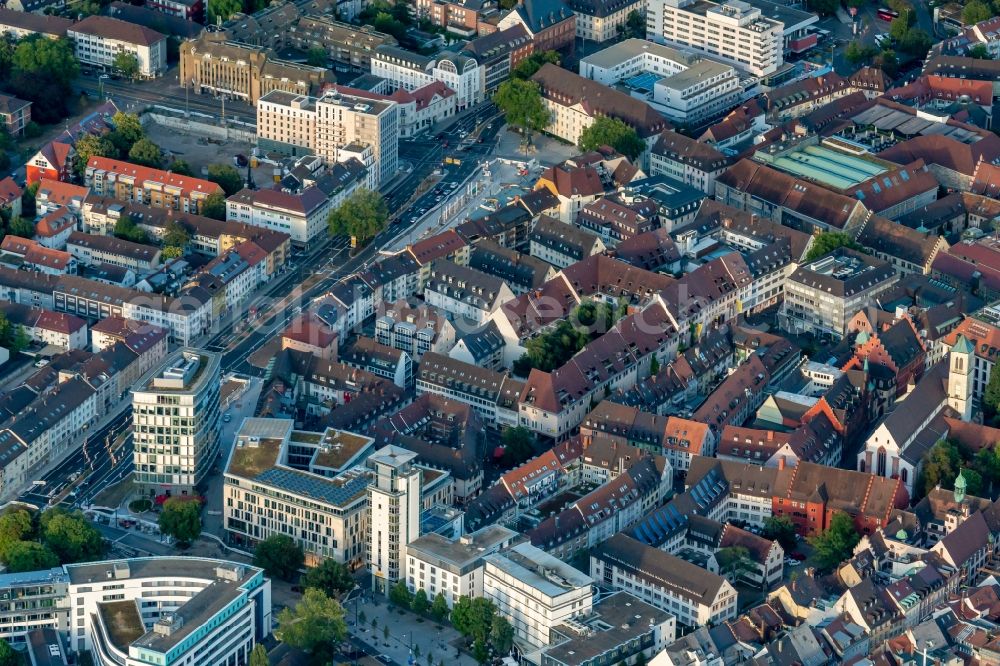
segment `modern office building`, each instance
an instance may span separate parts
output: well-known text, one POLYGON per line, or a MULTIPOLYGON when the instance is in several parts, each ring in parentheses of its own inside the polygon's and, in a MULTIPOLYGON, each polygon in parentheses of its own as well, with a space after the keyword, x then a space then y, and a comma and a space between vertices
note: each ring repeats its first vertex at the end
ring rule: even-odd
POLYGON ((898 274, 890 263, 849 249, 840 249, 832 253, 800 267, 791 274, 785 283, 785 298, 779 317, 789 331, 831 336, 838 339, 842 337, 851 318, 897 282, 898 274))
MULTIPOLYGON (((315 564, 330 558, 354 568, 364 565, 368 544, 368 489, 376 475, 365 462, 374 449, 372 438, 330 428, 318 432, 296 430, 291 419, 247 418, 236 435, 236 443, 226 464, 223 513, 227 539, 244 548, 251 548, 271 535, 282 534, 294 538, 304 549, 307 564, 315 564)), ((453 502, 454 482, 448 472, 422 467, 423 480, 419 509, 426 510, 437 504, 449 505, 453 502)))
POLYGON ((520 534, 500 525, 489 525, 471 533, 453 539, 437 533, 426 534, 408 544, 406 579, 408 589, 412 592, 424 590, 429 599, 433 599, 440 593, 451 608, 463 596, 474 598, 482 597, 484 593, 483 581, 485 564, 483 557, 502 550, 524 538, 520 534))
MULTIPOLYGON (((270 582, 259 568, 229 561, 195 557, 150 557, 67 565, 51 569, 0 575, 0 637, 17 647, 26 646, 29 633, 43 629, 67 640, 71 651, 78 654, 88 649, 96 666, 154 666, 210 664, 247 664, 254 645, 271 634, 270 582)), ((67 663, 54 660, 45 664, 67 663)))
POLYGON ((587 575, 529 543, 522 543, 502 552, 485 556, 484 596, 495 603, 499 615, 506 618, 515 630, 515 639, 529 646, 538 647, 549 645, 554 637, 552 630, 560 625, 591 612, 594 600, 594 581, 587 575))
POLYGON ((192 494, 208 472, 219 451, 219 432, 220 354, 192 348, 183 348, 169 355, 164 362, 141 378, 132 391, 134 452, 134 480, 143 493, 148 495, 175 494, 183 495, 192 494))
POLYGON ((374 591, 386 594, 398 580, 405 580, 407 545, 419 536, 421 505, 421 469, 413 464, 417 454, 393 445, 389 445, 380 449, 368 459, 368 465, 375 470, 375 479, 368 488, 368 498, 370 513, 369 567, 372 572, 374 591))
POLYGON ((382 95, 348 92, 332 89, 318 98, 279 90, 274 90, 264 95, 257 104, 257 128, 259 145, 263 149, 293 155, 317 154, 330 165, 357 156, 374 174, 373 182, 376 187, 393 176, 398 168, 398 142, 400 130, 399 105, 382 95))
POLYGON ((656 42, 688 46, 722 58, 752 74, 763 77, 776 73, 783 63, 784 26, 781 22, 765 17, 760 9, 742 0, 728 0, 718 3, 707 0, 651 0, 647 6, 647 36, 656 42))
POLYGON ((607 86, 621 86, 633 96, 644 100, 674 123, 688 125, 697 124, 720 115, 732 108, 741 98, 743 87, 736 69, 733 65, 709 58, 690 49, 682 49, 634 38, 623 41, 580 59, 579 75, 607 86))

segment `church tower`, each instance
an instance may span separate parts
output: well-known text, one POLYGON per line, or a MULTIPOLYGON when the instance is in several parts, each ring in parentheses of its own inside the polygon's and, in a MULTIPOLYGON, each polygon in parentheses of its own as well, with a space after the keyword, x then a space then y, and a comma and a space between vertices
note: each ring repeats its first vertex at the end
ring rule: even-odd
POLYGON ((975 360, 973 345, 965 336, 959 335, 949 354, 948 399, 948 405, 961 414, 964 421, 971 421, 972 414, 973 392, 972 373, 975 360))

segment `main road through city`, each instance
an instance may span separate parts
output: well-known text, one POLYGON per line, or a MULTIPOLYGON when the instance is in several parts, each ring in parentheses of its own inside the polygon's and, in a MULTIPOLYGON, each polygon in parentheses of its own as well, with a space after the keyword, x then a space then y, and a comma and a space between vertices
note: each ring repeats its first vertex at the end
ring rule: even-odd
MULTIPOLYGON (((324 293, 340 279, 369 265, 383 247, 406 234, 423 217, 408 211, 430 210, 438 203, 436 191, 452 191, 458 196, 460 186, 478 170, 482 161, 489 159, 501 123, 491 123, 479 133, 482 143, 475 142, 476 131, 496 116, 496 108, 486 103, 454 120, 448 129, 434 136, 400 141, 400 160, 409 170, 393 182, 385 193, 389 210, 393 212, 392 223, 366 246, 352 254, 345 238, 329 239, 299 257, 294 268, 270 283, 257 298, 258 320, 252 330, 244 330, 246 320, 245 311, 236 312, 196 346, 222 352, 222 372, 253 372, 246 359, 268 340, 313 298, 324 293), (444 172, 436 187, 419 196, 413 196, 420 184, 438 167, 444 172), (454 149, 463 144, 460 164, 441 165, 450 147, 454 149)), ((115 483, 132 469, 132 437, 126 432, 131 420, 131 405, 126 400, 100 428, 88 434, 84 443, 35 482, 34 486, 20 495, 19 500, 42 508, 50 504, 87 505, 104 488, 115 483), (79 482, 73 493, 67 493, 68 485, 79 482), (111 452, 115 441, 121 445, 111 452)), ((130 98, 147 102, 166 101, 142 86, 106 81, 105 93, 118 98, 120 88, 130 93, 130 98)), ((86 89, 94 80, 82 79, 81 87, 86 89)), ((198 105, 215 103, 201 99, 198 105)))

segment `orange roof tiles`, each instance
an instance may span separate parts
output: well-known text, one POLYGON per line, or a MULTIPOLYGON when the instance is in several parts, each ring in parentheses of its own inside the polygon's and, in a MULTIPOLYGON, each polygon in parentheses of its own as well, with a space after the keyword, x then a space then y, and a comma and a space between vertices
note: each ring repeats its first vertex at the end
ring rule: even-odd
POLYGON ((223 193, 222 188, 217 184, 207 180, 181 175, 171 172, 135 164, 111 158, 95 156, 88 161, 87 168, 104 171, 134 178, 137 184, 154 183, 180 188, 183 194, 188 195, 197 192, 208 194, 215 193, 223 193))

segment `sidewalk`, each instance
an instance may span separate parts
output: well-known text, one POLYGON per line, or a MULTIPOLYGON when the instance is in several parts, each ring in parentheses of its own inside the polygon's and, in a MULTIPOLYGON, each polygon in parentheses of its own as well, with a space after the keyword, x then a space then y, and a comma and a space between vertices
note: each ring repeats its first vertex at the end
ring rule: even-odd
POLYGON ((377 606, 373 601, 350 601, 345 608, 351 633, 383 654, 388 655, 396 664, 407 664, 412 650, 416 663, 427 664, 430 655, 435 666, 442 662, 451 666, 476 666, 475 660, 469 655, 458 650, 462 642, 460 634, 448 625, 420 617, 410 612, 391 608, 385 598, 378 598, 377 606), (388 639, 385 638, 385 626, 389 628, 388 639), (354 626, 356 616, 359 620, 358 625, 354 626), (365 621, 360 622, 362 611, 365 621), (372 626, 373 619, 376 624, 372 626))

